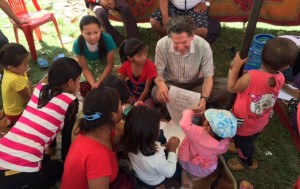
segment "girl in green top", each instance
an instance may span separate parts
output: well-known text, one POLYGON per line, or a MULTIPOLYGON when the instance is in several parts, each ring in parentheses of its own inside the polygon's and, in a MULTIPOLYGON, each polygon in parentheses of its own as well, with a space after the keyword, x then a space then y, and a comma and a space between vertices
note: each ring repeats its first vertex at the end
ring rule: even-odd
POLYGON ((81 34, 75 41, 73 45, 73 52, 77 55, 78 61, 83 71, 83 75, 88 84, 90 88, 97 88, 103 81, 111 72, 114 66, 114 53, 116 46, 111 36, 108 34, 101 31, 101 25, 97 18, 91 15, 87 15, 82 18, 80 22, 80 26, 81 34), (101 64, 99 63, 103 63, 104 67, 104 71, 100 74, 101 68, 101 64))

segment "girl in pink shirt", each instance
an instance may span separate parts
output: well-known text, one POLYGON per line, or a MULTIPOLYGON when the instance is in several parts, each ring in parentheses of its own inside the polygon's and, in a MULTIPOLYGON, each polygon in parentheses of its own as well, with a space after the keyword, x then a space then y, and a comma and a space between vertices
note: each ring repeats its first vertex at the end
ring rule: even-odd
POLYGON ((179 124, 186 136, 180 145, 178 154, 179 156, 179 162, 182 167, 182 186, 186 188, 193 188, 192 181, 203 179, 214 172, 217 168, 218 162, 218 155, 226 152, 228 148, 229 142, 229 138, 233 137, 236 133, 237 121, 231 112, 225 110, 207 109, 204 114, 206 119, 208 120, 203 122, 203 126, 193 125, 192 120, 195 113, 191 110, 187 110, 183 111, 183 115, 181 120, 179 124))
POLYGON ((280 90, 284 83, 284 76, 280 71, 286 69, 289 65, 293 64, 298 53, 298 49, 294 42, 289 39, 283 38, 274 38, 267 41, 262 51, 262 59, 261 68, 258 70, 251 70, 243 74, 239 79, 238 76, 240 69, 245 63, 246 59, 242 60, 237 52, 237 54, 233 61, 233 66, 228 79, 228 83, 227 87, 229 92, 238 94, 233 105, 232 111, 239 121, 239 126, 237 130, 237 134, 234 138, 234 143, 240 158, 235 157, 228 160, 227 164, 230 169, 238 171, 247 168, 252 169, 256 169, 258 164, 256 160, 252 158, 255 150, 254 142, 257 136, 263 129, 267 125, 274 105, 280 90))

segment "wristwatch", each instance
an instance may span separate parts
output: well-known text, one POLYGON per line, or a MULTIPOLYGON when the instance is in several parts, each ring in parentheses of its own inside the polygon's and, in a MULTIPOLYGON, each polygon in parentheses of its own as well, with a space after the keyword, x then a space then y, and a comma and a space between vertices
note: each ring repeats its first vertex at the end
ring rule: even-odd
POLYGON ((210 2, 208 1, 206 1, 204 2, 207 7, 210 7, 210 2))
POLYGON ((206 103, 208 102, 208 97, 203 96, 202 95, 200 99, 203 99, 201 98, 205 99, 206 103))

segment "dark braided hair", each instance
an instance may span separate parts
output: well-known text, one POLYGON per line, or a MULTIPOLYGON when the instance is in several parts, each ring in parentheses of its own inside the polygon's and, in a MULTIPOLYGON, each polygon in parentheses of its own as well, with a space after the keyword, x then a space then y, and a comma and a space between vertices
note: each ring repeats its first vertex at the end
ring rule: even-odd
MULTIPOLYGON (((79 26, 81 31, 82 31, 84 26, 91 24, 97 24, 101 29, 101 25, 99 21, 95 16, 87 15, 85 16, 83 16, 80 22, 79 26)), ((104 63, 105 62, 107 51, 107 50, 105 47, 105 45, 103 37, 103 33, 101 31, 100 38, 98 44, 98 50, 100 61, 101 59, 104 63)), ((84 46, 85 40, 83 36, 81 34, 78 38, 78 43, 79 47, 80 55, 84 55, 84 46)))
POLYGON ((62 85, 66 83, 71 79, 75 81, 81 74, 82 73, 82 69, 78 63, 78 62, 71 58, 65 57, 63 58, 57 59, 51 66, 48 73, 48 84, 44 86, 43 87, 40 93, 39 97, 38 108, 42 108, 43 107, 54 97, 63 92, 62 89, 62 85))
POLYGON ((80 122, 79 123, 79 128, 80 132, 88 132, 96 129, 101 127, 106 124, 112 126, 110 127, 114 127, 114 122, 112 119, 112 114, 113 112, 117 113, 118 112, 119 104, 120 100, 118 91, 117 90, 110 87, 102 86, 99 87, 91 90, 85 98, 83 105, 83 110, 82 110, 84 115, 92 115, 96 113, 96 112, 101 113, 100 117, 94 120, 86 120, 85 118, 81 118, 80 122))

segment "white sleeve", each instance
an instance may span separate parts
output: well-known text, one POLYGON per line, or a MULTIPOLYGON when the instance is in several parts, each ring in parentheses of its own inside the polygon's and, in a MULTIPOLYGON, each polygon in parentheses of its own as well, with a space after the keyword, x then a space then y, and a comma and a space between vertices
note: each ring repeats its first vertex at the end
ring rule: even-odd
POLYGON ((164 153, 163 149, 159 149, 159 150, 156 155, 157 155, 156 161, 157 160, 156 164, 157 164, 156 168, 159 173, 164 176, 168 178, 172 177, 174 174, 176 170, 177 158, 177 157, 176 153, 172 152, 170 152, 169 151, 168 156, 167 160, 166 157, 164 153))

